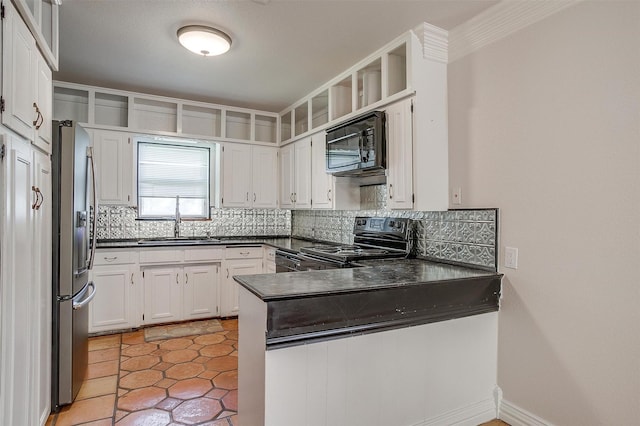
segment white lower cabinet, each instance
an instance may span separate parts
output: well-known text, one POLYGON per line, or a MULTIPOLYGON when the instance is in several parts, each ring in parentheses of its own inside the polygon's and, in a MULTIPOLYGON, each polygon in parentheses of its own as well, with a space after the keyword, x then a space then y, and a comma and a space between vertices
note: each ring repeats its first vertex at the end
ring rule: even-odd
POLYGON ((96 254, 95 265, 90 275, 96 286, 96 295, 89 307, 89 333, 99 333, 134 328, 144 325, 238 315, 238 283, 233 279, 234 275, 256 274, 275 272, 275 248, 258 246, 240 247, 236 246, 224 247, 209 246, 204 247, 180 249, 172 247, 137 249, 99 249, 96 254))
POLYGON ((184 275, 185 281, 183 295, 183 319, 195 319, 205 317, 212 317, 218 314, 219 269, 219 265, 210 265, 201 265, 189 266, 184 268, 184 275))
POLYGON ((89 304, 89 332, 93 333, 118 329, 126 329, 138 326, 140 321, 137 301, 139 285, 138 281, 139 269, 137 265, 125 264, 115 265, 95 266, 92 272, 92 280, 96 287, 96 295, 93 302, 89 304))
POLYGON ((216 264, 200 265, 180 267, 176 266, 157 266, 145 267, 143 271, 144 289, 144 324, 152 324, 217 316, 217 299, 219 279, 219 266, 216 264))
POLYGON ((177 321, 181 319, 182 279, 182 269, 178 267, 148 267, 143 270, 144 292, 144 323, 148 324, 177 321))
POLYGON ((264 246, 263 273, 275 273, 276 269, 275 258, 276 248, 269 246, 264 246))
POLYGON ((262 247, 230 247, 226 249, 225 261, 223 265, 224 269, 224 279, 220 294, 220 315, 224 317, 238 315, 239 309, 239 284, 232 278, 237 275, 245 275, 258 274, 262 273, 263 253, 262 247))

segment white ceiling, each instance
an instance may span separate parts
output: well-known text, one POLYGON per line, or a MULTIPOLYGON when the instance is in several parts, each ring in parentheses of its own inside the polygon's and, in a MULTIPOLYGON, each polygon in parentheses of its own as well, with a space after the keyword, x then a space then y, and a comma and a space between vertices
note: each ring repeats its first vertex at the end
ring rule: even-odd
POLYGON ((495 4, 499 0, 343 0, 339 1, 313 0, 63 0, 60 10, 60 69, 53 77, 59 80, 279 112, 393 39, 422 22, 427 22, 445 29, 451 29, 495 4), (227 32, 233 39, 232 49, 226 54, 218 57, 200 57, 180 47, 176 35, 178 28, 188 24, 208 24, 227 32))

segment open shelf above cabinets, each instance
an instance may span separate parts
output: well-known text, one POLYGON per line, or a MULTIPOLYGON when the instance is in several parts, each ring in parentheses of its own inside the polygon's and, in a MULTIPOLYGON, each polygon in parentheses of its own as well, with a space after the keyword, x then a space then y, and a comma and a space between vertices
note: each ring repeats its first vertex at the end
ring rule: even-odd
POLYGON ((318 131, 344 120, 378 107, 394 102, 400 98, 412 94, 413 89, 410 78, 410 45, 416 42, 413 32, 408 32, 336 77, 281 113, 281 142, 287 142, 318 131))
POLYGON ((161 135, 180 136, 277 145, 279 137, 279 115, 271 112, 230 107, 226 106, 103 88, 63 82, 54 82, 54 120, 73 120, 93 128, 113 130, 122 130, 161 135))

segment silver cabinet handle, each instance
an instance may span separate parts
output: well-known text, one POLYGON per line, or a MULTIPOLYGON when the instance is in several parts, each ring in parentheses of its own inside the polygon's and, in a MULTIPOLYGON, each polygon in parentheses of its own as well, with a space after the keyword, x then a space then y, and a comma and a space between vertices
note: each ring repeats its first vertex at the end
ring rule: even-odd
POLYGON ((328 201, 332 201, 331 196, 331 194, 332 190, 330 189, 327 191, 327 195, 328 201))
POLYGON ((179 284, 179 274, 176 274, 176 283, 179 284))
POLYGON ((227 267, 227 272, 226 277, 228 280, 229 276, 229 270, 227 267))
POLYGON ((389 198, 392 199, 393 197, 393 189, 392 191, 393 187, 392 184, 389 184, 389 198))
POLYGON ((294 198, 294 194, 292 192, 290 195, 290 200, 293 204, 294 201, 293 196, 294 198))
POLYGON ((246 195, 246 201, 249 201, 249 192, 247 192, 246 195))
POLYGON ((188 275, 189 274, 185 273, 185 285, 189 284, 188 283, 188 275))
POLYGON ((118 257, 119 256, 107 257, 106 256, 102 258, 107 262, 111 262, 115 261, 118 257))
POLYGON ((253 202, 256 202, 257 197, 255 192, 254 191, 253 198, 253 202))
POLYGON ((294 195, 294 203, 297 202, 297 193, 292 194, 294 195))
POLYGON ((240 252, 239 254, 243 256, 246 256, 250 254, 250 252, 246 251, 248 252, 240 252))
POLYGON ((134 285, 134 272, 133 274, 132 272, 130 281, 131 285, 134 285))

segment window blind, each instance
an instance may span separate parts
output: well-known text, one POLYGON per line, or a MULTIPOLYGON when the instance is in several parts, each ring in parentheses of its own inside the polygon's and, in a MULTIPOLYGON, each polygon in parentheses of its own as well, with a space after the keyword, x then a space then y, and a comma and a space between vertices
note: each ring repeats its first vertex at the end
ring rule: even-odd
POLYGON ((144 142, 138 142, 138 213, 140 218, 175 218, 176 196, 180 197, 179 203, 181 216, 187 218, 209 218, 210 152, 209 148, 172 145, 144 142))

